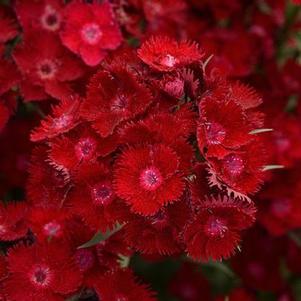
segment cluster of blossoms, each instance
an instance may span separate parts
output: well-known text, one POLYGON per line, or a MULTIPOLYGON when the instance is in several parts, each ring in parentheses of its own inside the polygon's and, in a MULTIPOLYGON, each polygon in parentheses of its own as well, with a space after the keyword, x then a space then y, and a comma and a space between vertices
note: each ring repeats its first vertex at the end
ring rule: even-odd
POLYGON ((167 258, 186 258, 169 284, 169 292, 183 301, 224 300, 225 296, 212 296, 208 280, 195 268, 198 263, 218 262, 231 258, 231 266, 243 281, 227 295, 230 300, 256 300, 254 290, 274 291, 281 301, 292 300, 290 289, 280 274, 279 267, 284 258, 289 270, 301 274, 300 251, 296 229, 301 227, 300 185, 301 135, 300 110, 298 100, 301 89, 301 67, 291 56, 277 68, 274 30, 292 25, 284 23, 285 1, 260 1, 136 0, 71 1, 51 0, 17 0, 0 7, 0 138, 3 142, 0 175, 4 180, 0 187, 0 237, 2 253, 0 257, 0 301, 68 300, 135 301, 159 300, 154 289, 138 280, 132 268, 131 260, 139 255, 147 260, 159 262, 167 258), (248 15, 249 25, 236 18, 238 14, 248 15), (285 170, 272 173, 268 170, 286 166, 285 170), (11 151, 17 140, 19 147, 11 151), (257 220, 257 226, 247 231, 257 220))

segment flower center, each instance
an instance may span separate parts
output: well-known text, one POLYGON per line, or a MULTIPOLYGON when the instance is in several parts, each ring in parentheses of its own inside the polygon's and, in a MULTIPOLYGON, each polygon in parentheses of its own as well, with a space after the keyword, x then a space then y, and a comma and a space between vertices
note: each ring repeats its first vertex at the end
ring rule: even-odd
POLYGON ((91 250, 83 249, 79 249, 78 251, 77 249, 75 256, 75 260, 80 270, 83 271, 83 272, 88 270, 93 267, 93 266, 95 262, 95 257, 92 251, 91 250))
POLYGON ((224 165, 226 169, 232 176, 236 176, 240 175, 243 171, 244 167, 245 167, 243 159, 239 156, 237 155, 231 154, 227 156, 226 156, 224 160, 224 165))
POLYGON ((87 43, 91 45, 93 45, 97 44, 100 40, 103 34, 98 24, 94 23, 88 23, 83 26, 81 30, 81 36, 83 40, 87 43))
POLYGON ((223 238, 225 234, 228 230, 228 228, 223 220, 220 219, 213 216, 211 217, 210 217, 205 225, 205 229, 204 227, 205 233, 206 235, 213 238, 223 238))
POLYGON ((115 111, 119 112, 125 110, 128 104, 128 99, 126 95, 122 94, 117 94, 112 103, 111 107, 111 111, 115 111))
POLYGON ((226 133, 225 130, 220 124, 213 122, 214 123, 210 123, 206 124, 206 135, 208 143, 213 145, 217 145, 222 143, 225 138, 226 133))
POLYGON ((51 279, 51 274, 50 269, 46 266, 35 266, 33 270, 30 277, 31 281, 36 285, 43 287, 49 286, 51 279))
POLYGON ((290 213, 291 209, 291 204, 289 200, 290 199, 282 198, 278 198, 273 200, 270 206, 270 209, 274 216, 281 218, 286 216, 290 213))
POLYGON ((52 6, 48 5, 45 8, 44 13, 41 17, 41 23, 43 28, 50 31, 55 31, 59 29, 60 25, 60 16, 58 13, 52 6))
POLYGON ((109 183, 98 183, 92 188, 91 193, 92 198, 97 205, 106 205, 110 204, 113 198, 113 192, 109 183))
POLYGON ((49 60, 44 60, 38 65, 37 70, 38 75, 42 80, 53 79, 57 71, 57 67, 55 63, 53 61, 49 60))
POLYGON ((54 118, 53 121, 52 127, 56 129, 62 129, 68 126, 69 126, 69 123, 70 125, 72 120, 73 120, 72 116, 68 115, 63 115, 57 118, 54 118))
POLYGON ((43 228, 45 233, 47 236, 58 237, 60 235, 61 225, 55 221, 53 221, 46 224, 45 224, 43 228))
POLYGON ((160 64, 168 67, 174 67, 177 63, 178 60, 173 56, 169 54, 166 54, 166 55, 160 58, 159 60, 160 64))
POLYGON ((140 183, 141 185, 145 190, 152 191, 156 190, 162 183, 163 179, 161 174, 159 170, 155 167, 150 167, 152 168, 146 168, 145 171, 144 169, 140 175, 140 183))
POLYGON ((76 144, 75 148, 75 152, 78 159, 82 160, 87 160, 91 159, 94 155, 95 154, 97 145, 95 140, 94 139, 90 137, 85 137, 87 138, 80 139, 80 141, 76 144))

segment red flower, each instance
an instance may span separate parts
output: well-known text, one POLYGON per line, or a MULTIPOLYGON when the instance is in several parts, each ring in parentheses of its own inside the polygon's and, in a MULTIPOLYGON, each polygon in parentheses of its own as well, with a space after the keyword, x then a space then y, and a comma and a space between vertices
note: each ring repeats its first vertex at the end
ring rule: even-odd
POLYGON ((111 228, 115 225, 117 221, 121 223, 127 219, 128 215, 128 208, 117 198, 113 187, 111 175, 109 172, 109 167, 103 164, 95 163, 89 163, 83 164, 79 170, 74 176, 74 180, 76 184, 74 188, 70 193, 68 200, 70 203, 73 212, 80 216, 89 227, 95 231, 101 230, 105 231, 109 228, 111 228))
POLYGON ((62 18, 63 0, 43 0, 39 1, 21 0, 17 0, 15 7, 18 18, 25 32, 29 31, 33 29, 36 31, 44 30, 52 32, 56 32, 61 28, 62 18))
POLYGON ((92 122, 92 125, 101 136, 105 137, 113 133, 115 127, 122 121, 133 118, 137 115, 144 112, 152 100, 150 93, 147 88, 138 82, 136 76, 123 67, 113 67, 111 72, 104 70, 99 71, 92 79, 88 88, 86 101, 82 104, 82 113, 83 117, 92 122))
POLYGON ((32 208, 28 218, 31 231, 35 234, 36 237, 39 242, 47 241, 55 239, 64 240, 68 239, 68 223, 70 223, 70 213, 68 210, 61 208, 58 209, 54 208, 32 208))
POLYGON ((128 203, 133 211, 143 215, 152 215, 159 211, 163 206, 180 198, 184 189, 184 183, 179 168, 179 158, 175 152, 169 147, 162 144, 151 146, 143 146, 126 150, 122 153, 115 165, 114 176, 114 185, 117 195, 128 203))
POLYGON ((89 126, 83 124, 75 129, 66 134, 56 138, 52 140, 51 145, 49 156, 51 163, 60 168, 65 170, 70 171, 79 167, 82 163, 87 162, 95 162, 98 157, 101 156, 103 157, 109 154, 116 149, 118 140, 116 135, 114 135, 104 138, 99 137, 89 126))
POLYGON ((27 234, 28 226, 26 221, 27 207, 24 203, 9 203, 5 206, 2 202, 0 205, 0 240, 8 241, 12 241, 23 237, 27 234))
POLYGON ((83 73, 83 67, 78 59, 62 46, 58 38, 52 33, 29 32, 25 35, 24 40, 21 44, 17 46, 14 52, 14 58, 23 76, 23 81, 21 84, 21 90, 26 101, 45 99, 48 94, 58 99, 69 96, 72 91, 68 82, 79 78, 83 73))
POLYGON ((102 301, 122 300, 133 301, 139 300, 144 301, 154 301, 156 300, 153 293, 149 291, 147 285, 138 284, 135 282, 135 278, 130 270, 121 270, 114 273, 110 273, 100 277, 95 286, 95 289, 98 296, 102 301))
POLYGON ((138 251, 142 252, 144 254, 152 254, 169 255, 177 253, 181 250, 179 235, 189 216, 189 210, 187 205, 183 201, 172 204, 166 208, 162 208, 159 212, 152 216, 146 218, 138 216, 133 217, 124 228, 125 234, 125 238, 128 244, 138 251))
POLYGON ((66 295, 76 290, 80 283, 81 279, 80 273, 75 267, 70 255, 70 251, 61 244, 52 244, 36 245, 29 247, 20 245, 10 250, 8 256, 8 268, 11 276, 5 281, 4 286, 5 291, 8 296, 9 300, 16 301, 22 300, 27 301, 49 300, 50 301, 63 301, 66 295))
POLYGON ((239 234, 240 231, 249 227, 255 221, 255 208, 253 204, 247 204, 244 202, 237 201, 231 198, 219 196, 217 199, 211 198, 213 199, 200 202, 198 210, 193 219, 189 222, 184 231, 184 238, 187 248, 187 252, 193 259, 205 261, 211 260, 220 260, 223 258, 228 258, 234 253, 235 249, 238 245, 240 239, 239 234))
POLYGON ((194 62, 199 61, 203 57, 203 53, 199 49, 197 44, 187 41, 178 42, 175 40, 168 37, 162 37, 153 37, 147 41, 143 43, 138 51, 138 55, 144 63, 155 69, 159 71, 171 71, 177 68, 181 67, 186 66, 194 62))
POLYGON ((108 50, 114 50, 121 44, 122 38, 120 31, 115 19, 110 3, 106 1, 106 2, 100 4, 96 3, 91 4, 74 2, 66 6, 64 13, 64 26, 61 34, 61 38, 64 45, 72 51, 80 56, 87 65, 94 66, 100 63, 106 55, 108 50))
POLYGON ((234 193, 235 196, 242 197, 247 199, 246 194, 250 194, 255 193, 263 182, 266 176, 263 170, 266 163, 266 156, 260 141, 256 140, 242 147, 238 150, 230 153, 224 157, 219 159, 215 158, 208 158, 209 164, 209 172, 211 175, 209 179, 209 184, 213 186, 217 185, 221 189, 224 185, 230 195, 234 193))
POLYGON ((240 105, 236 103, 234 99, 230 97, 225 99, 225 95, 221 93, 216 92, 202 99, 199 105, 200 115, 200 119, 198 125, 198 130, 197 135, 199 147, 202 152, 207 148, 207 156, 221 157, 235 149, 250 142, 254 138, 250 135, 251 127, 248 122, 244 112, 240 105))
POLYGON ((45 119, 41 121, 40 126, 34 129, 31 134, 31 141, 37 141, 53 138, 61 134, 68 132, 78 124, 80 120, 79 113, 79 107, 81 102, 81 98, 77 96, 70 96, 62 99, 58 105, 52 107, 52 115, 47 115, 45 119))

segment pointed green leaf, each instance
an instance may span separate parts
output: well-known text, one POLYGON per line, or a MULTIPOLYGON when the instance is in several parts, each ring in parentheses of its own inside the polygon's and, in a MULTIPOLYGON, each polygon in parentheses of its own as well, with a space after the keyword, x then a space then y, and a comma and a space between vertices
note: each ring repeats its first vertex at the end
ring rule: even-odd
POLYGON ((104 241, 117 232, 125 225, 123 224, 116 223, 115 227, 112 229, 111 230, 109 229, 104 233, 103 233, 100 231, 99 231, 87 242, 79 246, 78 249, 87 248, 98 244, 99 242, 104 241))

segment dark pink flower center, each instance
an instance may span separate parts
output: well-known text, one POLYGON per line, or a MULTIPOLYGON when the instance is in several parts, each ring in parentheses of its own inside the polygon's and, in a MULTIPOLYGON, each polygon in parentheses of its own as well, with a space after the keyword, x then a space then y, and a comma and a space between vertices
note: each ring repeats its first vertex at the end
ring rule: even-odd
POLYGON ((62 129, 70 125, 73 119, 73 117, 69 115, 63 115, 57 118, 53 119, 53 122, 52 127, 56 129, 62 129))
POLYGON ((97 145, 95 140, 94 139, 90 137, 85 137, 87 138, 83 138, 76 144, 75 148, 75 152, 78 159, 82 160, 88 160, 92 158, 95 154, 97 145))
POLYGON ((49 268, 46 266, 38 265, 40 266, 35 266, 30 275, 30 278, 33 283, 38 286, 43 287, 49 286, 52 276, 52 274, 49 268))
POLYGON ((226 225, 225 221, 224 221, 221 219, 213 216, 211 217, 210 217, 205 225, 204 230, 205 234, 210 237, 215 238, 223 238, 225 234, 228 230, 228 228, 226 225))
POLYGON ((56 237, 60 235, 61 225, 55 221, 51 221, 53 222, 50 222, 46 224, 45 224, 43 228, 46 235, 48 236, 52 236, 56 237))
POLYGON ((41 17, 41 23, 43 28, 50 31, 56 31, 60 26, 60 16, 56 10, 52 7, 49 5, 48 4, 45 8, 44 14, 41 17))
POLYGON ((103 34, 98 24, 94 23, 88 23, 83 26, 81 30, 81 36, 84 41, 88 44, 93 45, 97 44, 100 40, 103 34))
POLYGON ((95 262, 95 257, 92 251, 87 249, 79 249, 78 251, 77 249, 75 256, 75 260, 77 264, 81 271, 86 271, 93 267, 93 266, 95 262))
POLYGON ((140 183, 141 185, 145 190, 152 191, 156 190, 162 184, 163 180, 162 176, 159 170, 155 167, 152 167, 144 169, 140 175, 140 183))
POLYGON ((228 173, 232 175, 232 176, 236 176, 240 175, 243 171, 245 167, 243 159, 238 155, 231 154, 227 156, 226 156, 224 160, 224 166, 228 173))
POLYGON ((40 63, 37 68, 37 72, 39 77, 43 80, 52 79, 54 78, 56 73, 57 73, 57 68, 56 63, 50 60, 45 60, 41 62, 40 63))
POLYGON ((167 54, 159 58, 159 63, 164 66, 169 67, 173 67, 177 64, 178 60, 173 56, 169 54, 167 54))
POLYGON ((115 98, 113 99, 111 107, 111 111, 115 111, 119 112, 123 111, 127 108, 128 104, 128 97, 126 95, 122 94, 117 94, 115 98))
POLYGON ((110 204, 113 198, 113 192, 110 184, 105 182, 106 183, 99 183, 94 186, 91 191, 92 198, 94 202, 98 205, 106 205, 110 204))
POLYGON ((207 123, 206 126, 206 133, 207 141, 209 144, 216 145, 221 144, 225 138, 226 134, 226 132, 224 128, 218 123, 214 122, 210 123, 207 123))

